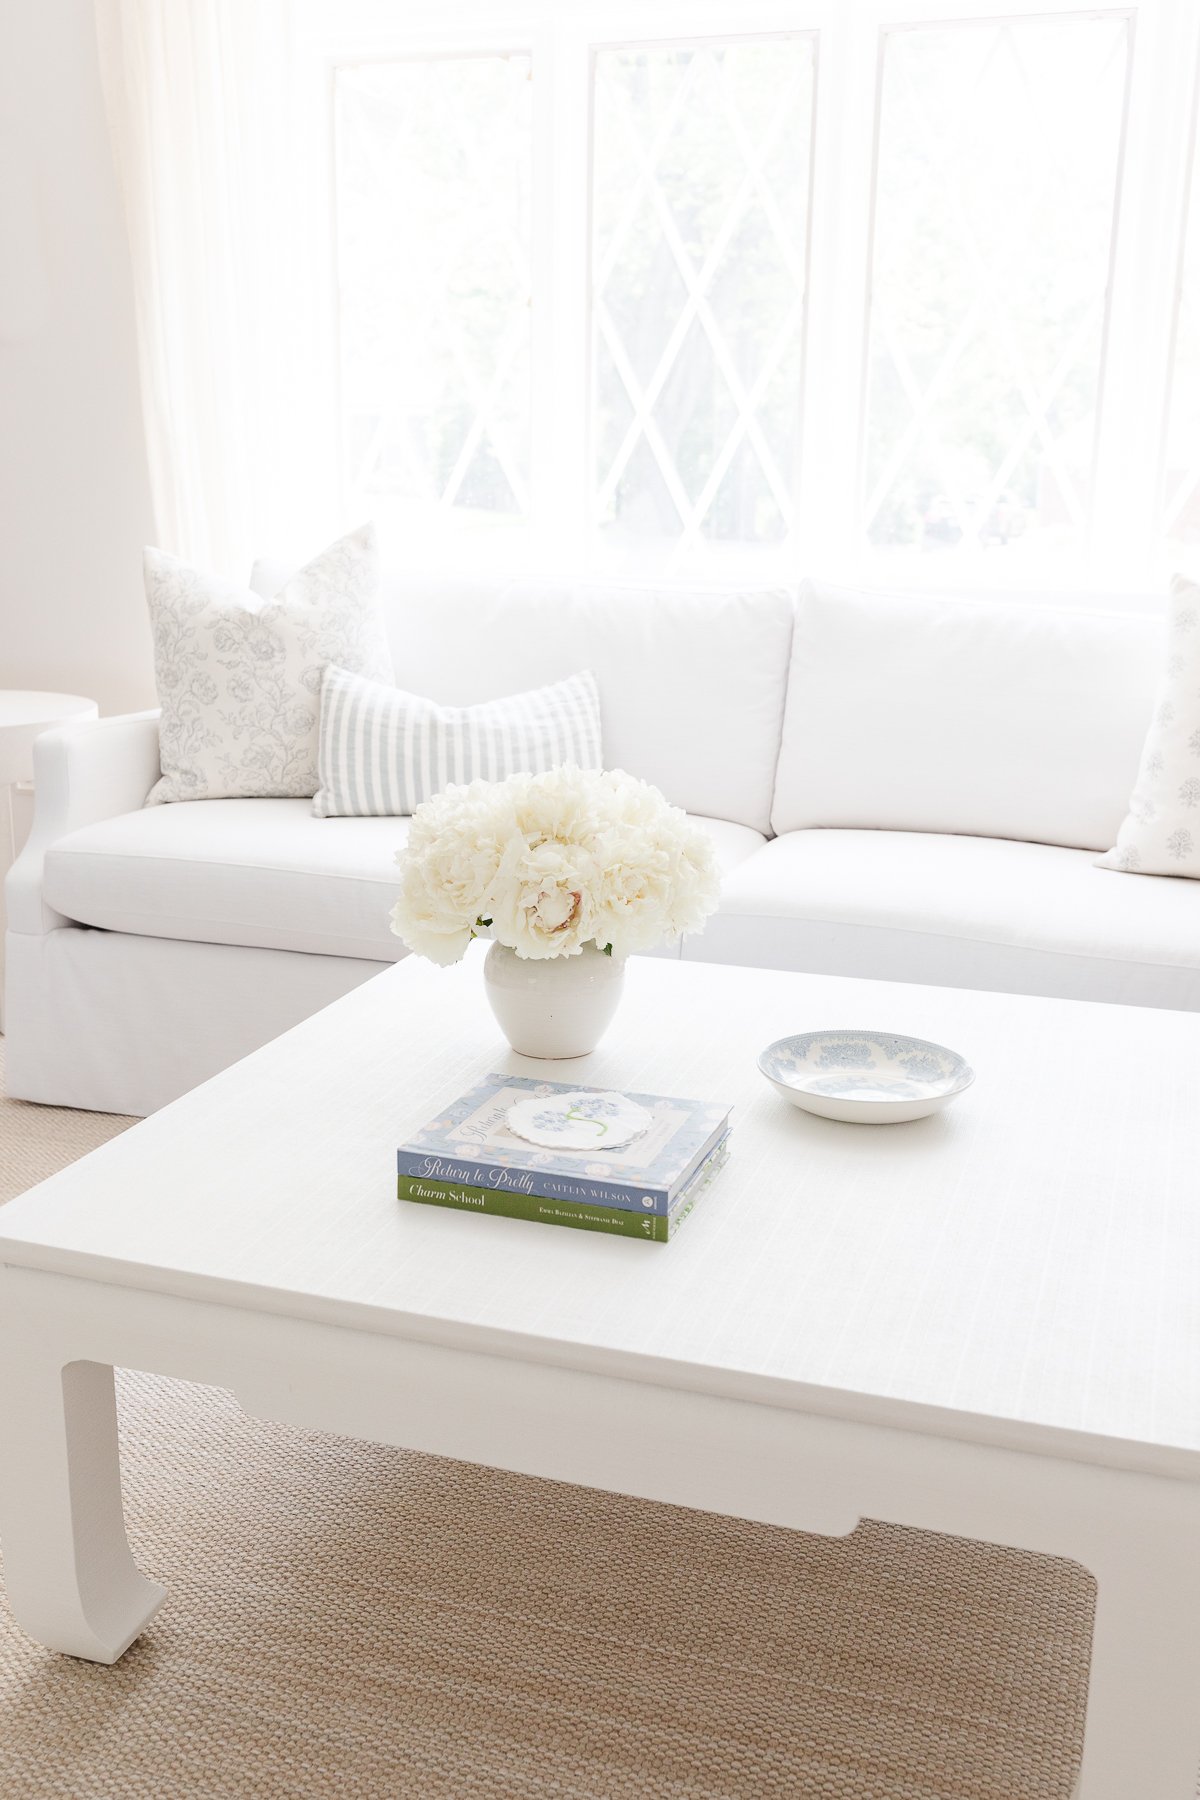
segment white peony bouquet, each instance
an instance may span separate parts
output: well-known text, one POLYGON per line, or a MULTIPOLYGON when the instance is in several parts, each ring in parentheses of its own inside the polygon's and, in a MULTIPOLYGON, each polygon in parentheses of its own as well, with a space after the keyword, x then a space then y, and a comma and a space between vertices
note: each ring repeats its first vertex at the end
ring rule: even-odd
POLYGON ((699 930, 717 903, 720 885, 710 838, 651 786, 620 771, 597 773, 564 766, 546 773, 449 787, 416 809, 406 846, 397 853, 401 891, 392 913, 392 929, 411 950, 443 965, 460 960, 473 936, 485 929, 520 957, 536 959, 573 955, 590 943, 619 958, 699 930))

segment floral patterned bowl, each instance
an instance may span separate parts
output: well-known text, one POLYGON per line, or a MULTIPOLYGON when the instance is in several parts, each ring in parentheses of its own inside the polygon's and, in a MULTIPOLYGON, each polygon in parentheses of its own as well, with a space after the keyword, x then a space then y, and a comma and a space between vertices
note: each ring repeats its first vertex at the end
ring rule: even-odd
POLYGON ((960 1054, 925 1040, 874 1031, 832 1030, 811 1032, 780 1039, 766 1048, 758 1059, 758 1067, 779 1093, 797 1107, 832 1119, 868 1123, 889 1123, 919 1119, 942 1108, 974 1082, 974 1071, 960 1054))

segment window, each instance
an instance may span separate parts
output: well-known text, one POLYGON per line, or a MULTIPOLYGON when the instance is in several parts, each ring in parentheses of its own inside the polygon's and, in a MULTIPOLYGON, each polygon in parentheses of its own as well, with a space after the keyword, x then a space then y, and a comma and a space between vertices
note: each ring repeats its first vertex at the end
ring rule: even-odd
POLYGON ((1134 589, 1154 584, 1167 543, 1200 545, 1200 181, 1191 181, 1200 9, 1188 0, 1109 6, 1012 0, 1009 13, 979 0, 681 0, 522 0, 450 0, 435 23, 371 0, 301 0, 314 68, 312 119, 329 140, 333 344, 344 510, 404 533, 405 557, 530 567, 633 566, 691 579, 706 572, 792 579, 809 570, 1003 586, 1095 581, 1134 589))
POLYGON ((603 50, 593 60, 592 278, 593 518, 602 540, 641 559, 697 545, 777 545, 793 531, 798 493, 814 77, 813 40, 803 36, 764 41, 603 50))
POLYGON ((1174 549, 1183 551, 1200 543, 1200 174, 1195 165, 1200 138, 1194 114, 1189 159, 1188 205, 1184 223, 1173 346, 1172 371, 1164 461, 1162 531, 1174 549))
POLYGON ((997 21, 887 31, 882 44, 868 356, 863 530, 870 545, 931 550, 1001 547, 1031 538, 1082 548, 1091 521, 1092 483, 1126 83, 1128 19, 1093 15, 1072 19, 997 21))
POLYGON ((383 496, 405 522, 451 511, 493 519, 525 516, 528 509, 530 410, 530 198, 532 163, 530 58, 515 56, 414 58, 338 68, 333 93, 343 477, 356 513, 367 512, 383 496))

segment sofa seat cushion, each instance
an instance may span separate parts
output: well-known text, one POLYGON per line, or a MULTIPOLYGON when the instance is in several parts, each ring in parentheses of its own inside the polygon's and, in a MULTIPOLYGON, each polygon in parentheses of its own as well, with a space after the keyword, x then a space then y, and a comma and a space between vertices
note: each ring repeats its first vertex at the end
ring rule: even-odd
MULTIPOLYGON (((240 799, 184 803, 126 814, 87 827, 60 840, 45 856, 45 896, 50 905, 77 923, 138 935, 292 950, 384 961, 398 960, 406 951, 390 930, 388 917, 397 886, 394 854, 407 838, 408 820, 384 817, 316 819, 307 799, 240 799)), ((711 832, 722 871, 730 871, 765 843, 760 832, 721 820, 700 820, 711 832)))
POLYGON ((1157 876, 1131 880, 1097 867, 1091 852, 991 838, 884 831, 815 829, 785 834, 732 872, 725 885, 721 908, 701 936, 684 944, 685 957, 1063 997, 1200 1009, 1200 890, 1194 882, 1157 876))

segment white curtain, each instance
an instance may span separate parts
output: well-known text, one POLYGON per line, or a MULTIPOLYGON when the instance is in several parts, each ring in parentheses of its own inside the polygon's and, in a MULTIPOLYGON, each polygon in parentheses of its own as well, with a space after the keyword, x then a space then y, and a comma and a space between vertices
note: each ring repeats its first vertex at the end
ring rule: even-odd
POLYGON ((95 0, 106 106, 129 229, 146 431, 160 547, 242 579, 255 552, 297 542, 298 520, 332 503, 333 476, 311 299, 323 236, 310 228, 297 145, 288 0, 95 0))

